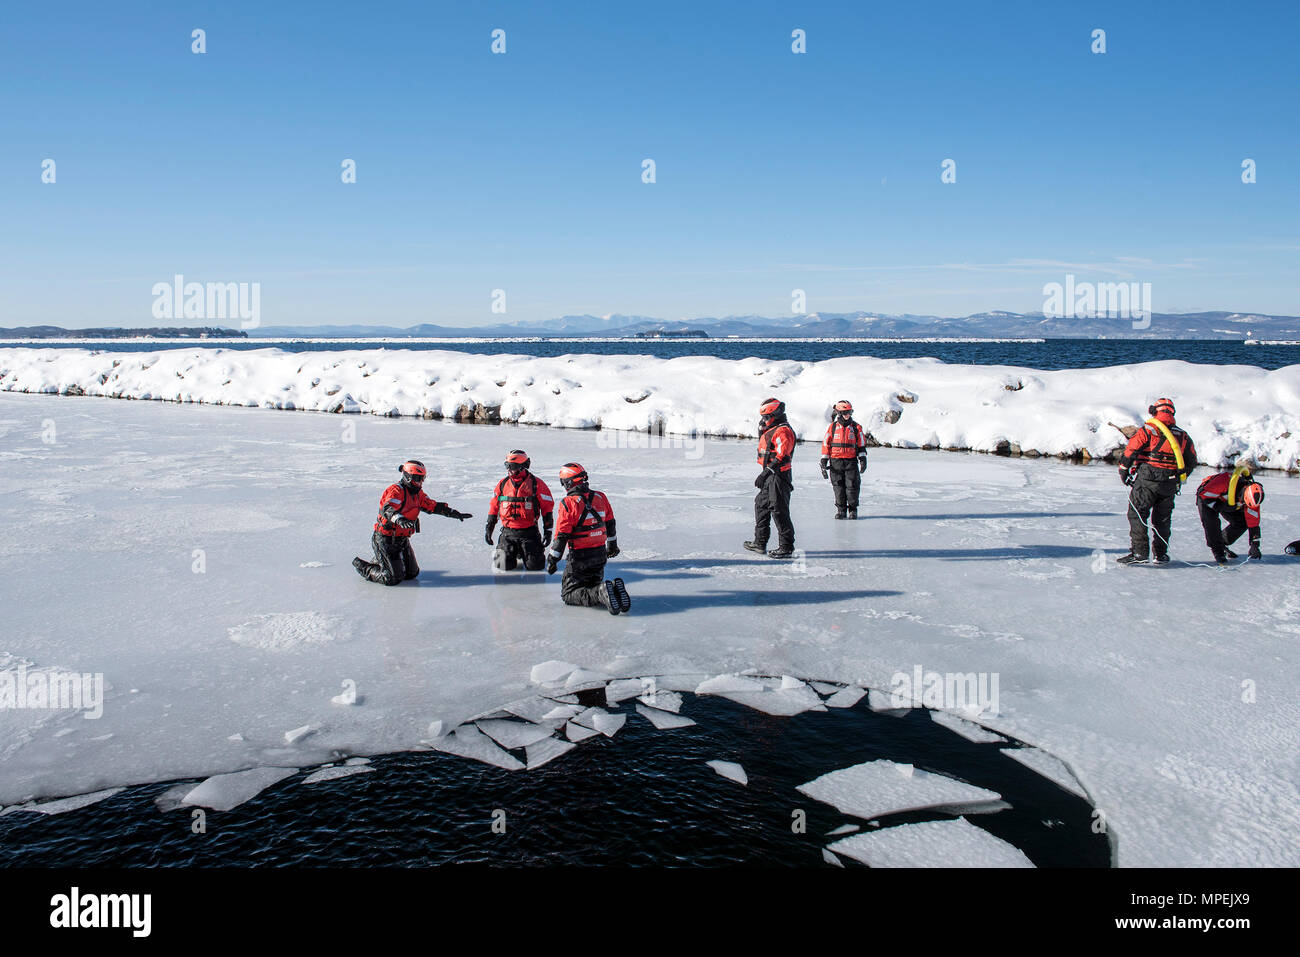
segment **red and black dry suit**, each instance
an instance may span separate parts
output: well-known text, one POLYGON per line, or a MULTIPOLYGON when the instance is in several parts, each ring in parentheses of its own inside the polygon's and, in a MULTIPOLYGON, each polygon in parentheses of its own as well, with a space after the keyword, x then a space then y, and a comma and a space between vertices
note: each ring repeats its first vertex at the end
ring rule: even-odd
MULTIPOLYGON (((1141 559, 1149 559, 1152 548, 1157 558, 1167 556, 1171 531, 1171 518, 1180 484, 1177 460, 1173 449, 1159 428, 1149 421, 1132 436, 1119 460, 1119 474, 1126 484, 1131 484, 1128 513, 1130 528, 1131 553, 1141 559), (1153 534, 1149 545, 1148 523, 1153 534)), ((1184 474, 1189 474, 1197 465, 1195 446, 1189 436, 1176 426, 1173 414, 1161 411, 1154 417, 1166 426, 1182 452, 1184 474)))
POLYGON ((1253 479, 1243 476, 1238 481, 1233 504, 1229 504, 1229 489, 1232 477, 1232 472, 1223 472, 1211 476, 1204 480, 1197 489, 1197 503, 1207 545, 1217 556, 1234 543, 1244 532, 1249 531, 1248 541, 1254 550, 1259 548, 1261 537, 1259 508, 1250 507, 1244 500, 1243 495, 1246 486, 1252 483, 1253 479), (1221 526, 1221 518, 1226 520, 1226 526, 1221 526))
POLYGON ((368 580, 394 586, 402 581, 416 579, 420 571, 410 540, 411 535, 419 529, 419 517, 422 512, 450 516, 453 511, 447 504, 434 501, 420 489, 410 489, 398 482, 387 488, 381 497, 380 508, 374 527, 372 542, 375 558, 374 563, 363 563, 362 572, 368 580), (414 528, 403 528, 393 522, 398 516, 414 523, 414 528))
POLYGON ((574 487, 559 504, 555 538, 550 555, 557 560, 563 556, 567 544, 569 552, 561 583, 561 598, 570 605, 607 607, 608 598, 603 584, 605 567, 608 555, 606 543, 616 540, 616 526, 612 508, 604 493, 582 486, 574 487))
POLYGON ((543 481, 525 469, 501 479, 495 487, 489 506, 486 532, 489 539, 499 518, 503 528, 496 544, 493 566, 505 570, 514 570, 517 566, 517 559, 522 556, 526 570, 536 571, 544 567, 544 548, 550 542, 554 519, 553 515, 554 501, 551 491, 543 481), (539 522, 545 527, 545 537, 540 534, 538 528, 539 522))
POLYGON ((758 445, 757 463, 764 469, 754 483, 759 490, 755 498, 755 524, 754 543, 760 547, 765 547, 770 535, 770 524, 775 521, 779 548, 794 550, 795 532, 790 516, 790 499, 793 487, 792 460, 796 442, 796 437, 783 412, 760 423, 761 428, 758 445))
POLYGON ((828 471, 837 509, 857 509, 859 504, 860 486, 860 459, 865 468, 866 445, 865 432, 861 426, 851 419, 847 424, 840 421, 838 414, 829 426, 821 448, 821 456, 828 471))

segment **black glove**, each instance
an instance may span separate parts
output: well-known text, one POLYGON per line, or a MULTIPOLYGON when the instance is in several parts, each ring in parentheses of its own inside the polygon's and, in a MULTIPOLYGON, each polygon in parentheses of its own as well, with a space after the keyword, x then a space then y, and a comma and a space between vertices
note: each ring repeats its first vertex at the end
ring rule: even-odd
POLYGON ((556 573, 559 556, 552 552, 548 552, 546 555, 546 571, 548 575, 556 573))
POLYGON ((758 489, 764 488, 768 478, 771 473, 769 469, 766 469, 759 474, 754 481, 754 487, 758 489))
POLYGON ((607 542, 607 557, 612 558, 616 557, 620 554, 620 550, 615 539, 609 539, 607 542))
POLYGON ((829 458, 825 457, 821 457, 819 465, 823 479, 829 479, 829 474, 828 470, 829 462, 829 458))
POLYGON ((414 530, 417 524, 412 520, 400 515, 396 515, 392 520, 392 524, 401 529, 406 530, 414 530))
POLYGON ((545 526, 542 537, 542 545, 544 549, 551 544, 553 529, 551 526, 545 526))
POLYGON ((1257 561, 1262 560, 1262 553, 1259 544, 1256 542, 1251 542, 1248 554, 1249 559, 1257 561))
POLYGON ((867 468, 867 456, 864 454, 858 456, 858 465, 860 474, 865 472, 867 468))
POLYGON ((1121 479, 1126 486, 1132 486, 1136 480, 1137 466, 1135 465, 1128 468, 1120 467, 1119 472, 1121 479))
POLYGON ((493 530, 492 526, 488 526, 485 533, 485 540, 487 545, 491 546, 495 544, 493 536, 493 530))
POLYGON ((447 513, 447 517, 458 520, 462 522, 473 517, 472 513, 463 513, 453 509, 450 509, 447 513))
POLYGON ((494 545, 493 536, 495 527, 497 523, 496 517, 490 515, 486 522, 485 535, 485 540, 488 545, 494 545))

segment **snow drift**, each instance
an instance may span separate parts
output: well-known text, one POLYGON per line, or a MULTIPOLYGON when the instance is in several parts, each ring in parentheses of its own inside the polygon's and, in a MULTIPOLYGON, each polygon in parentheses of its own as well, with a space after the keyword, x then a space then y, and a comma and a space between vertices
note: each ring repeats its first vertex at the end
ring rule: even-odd
POLYGON ((1113 455, 1125 441, 1114 425, 1139 424, 1154 397, 1170 395, 1205 464, 1223 467, 1246 456, 1265 468, 1300 470, 1300 365, 1270 371, 1251 366, 1217 366, 1168 361, 1089 369, 1045 371, 1009 366, 958 365, 927 358, 893 359, 854 357, 815 362, 579 354, 556 357, 469 354, 455 351, 364 350, 298 353, 272 349, 245 351, 199 348, 134 353, 24 348, 0 350, 0 390, 102 396, 304 410, 721 436, 754 435, 759 400, 771 394, 785 400, 793 428, 803 440, 820 440, 835 400, 849 398, 877 443, 888 446, 1090 458, 1113 455))

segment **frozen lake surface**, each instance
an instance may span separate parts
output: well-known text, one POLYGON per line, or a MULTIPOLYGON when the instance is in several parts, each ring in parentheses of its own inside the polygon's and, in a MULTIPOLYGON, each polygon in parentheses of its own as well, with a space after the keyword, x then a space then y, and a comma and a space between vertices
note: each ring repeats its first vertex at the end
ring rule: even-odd
MULTIPOLYGON (((103 716, 47 709, 0 710, 0 805, 75 795, 126 785, 332 763, 345 756, 448 746, 446 733, 497 708, 625 679, 659 676, 660 694, 712 682, 712 692, 777 715, 834 705, 827 681, 889 691, 894 675, 923 671, 996 675, 999 707, 979 724, 1043 748, 1024 763, 1085 791, 1113 833, 1121 865, 1300 865, 1300 718, 1296 562, 1279 554, 1300 523, 1300 484, 1272 475, 1264 512, 1265 563, 1222 569, 1193 565, 1208 559, 1189 491, 1175 511, 1172 566, 1120 569, 1110 560, 1126 546, 1125 493, 1112 467, 887 449, 873 450, 858 523, 837 522, 811 446, 799 446, 793 509, 801 560, 780 565, 739 549, 752 530, 752 443, 718 438, 641 449, 626 434, 3 393, 0 402, 0 597, 5 611, 0 673, 103 673, 103 716), (634 597, 627 617, 562 605, 556 576, 492 576, 481 530, 487 499, 506 450, 523 446, 548 482, 564 461, 579 460, 614 503, 623 555, 612 564, 634 597), (414 545, 424 570, 418 582, 390 589, 361 581, 349 560, 365 554, 379 494, 407 456, 430 466, 429 494, 475 516, 464 524, 428 515, 414 545), (718 678, 751 670, 775 680, 718 678)), ((940 839, 923 829, 884 843, 856 838, 845 846, 863 859, 892 859, 940 839)), ((558 734, 517 750, 554 773, 583 748, 559 754, 558 734)), ((489 734, 454 736, 464 751, 490 746, 523 764, 489 734)), ((607 735, 609 723, 575 715, 563 725, 607 735)), ((223 779, 205 786, 221 803, 240 789, 223 779)))

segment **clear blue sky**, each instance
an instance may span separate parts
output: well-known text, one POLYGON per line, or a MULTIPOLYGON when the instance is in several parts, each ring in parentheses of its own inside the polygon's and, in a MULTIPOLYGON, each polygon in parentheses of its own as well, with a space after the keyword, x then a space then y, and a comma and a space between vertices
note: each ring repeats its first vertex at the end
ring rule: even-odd
POLYGON ((152 284, 182 272, 188 280, 261 282, 263 324, 472 324, 615 312, 671 318, 734 314, 789 315, 791 289, 806 289, 809 310, 961 315, 986 309, 1039 310, 1045 281, 1151 281, 1156 311, 1230 309, 1300 314, 1300 3, 1117 3, 537 3, 6 3, 0 16, 0 326, 151 324, 152 284), (489 312, 491 289, 506 289, 508 315, 489 312), (207 54, 190 53, 192 29, 207 30, 207 54), (507 54, 490 53, 492 29, 506 29, 507 54), (807 54, 791 53, 792 29, 807 31, 807 54), (1092 29, 1106 30, 1107 53, 1090 53, 1092 29), (357 161, 357 184, 339 181, 344 158, 357 161), (1257 161, 1258 183, 1241 183, 1241 161, 1257 161), (943 159, 956 160, 957 183, 939 182, 943 159), (657 183, 641 183, 642 159, 656 160, 657 183), (43 159, 57 161, 57 183, 41 183, 43 159))

